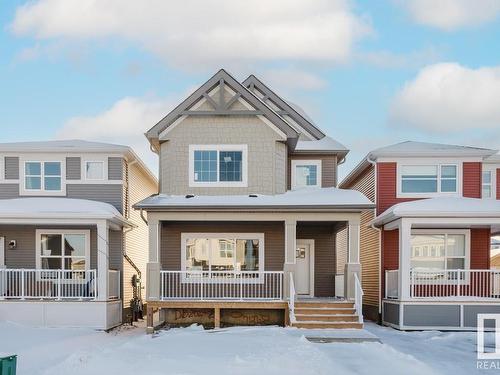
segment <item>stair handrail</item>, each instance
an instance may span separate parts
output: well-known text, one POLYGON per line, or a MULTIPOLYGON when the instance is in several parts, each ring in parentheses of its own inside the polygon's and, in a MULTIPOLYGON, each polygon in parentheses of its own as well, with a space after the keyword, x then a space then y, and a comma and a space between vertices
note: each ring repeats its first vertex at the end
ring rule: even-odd
POLYGON ((355 294, 355 309, 356 313, 358 316, 358 321, 359 323, 363 323, 362 305, 362 301, 364 293, 359 280, 358 276, 355 272, 354 274, 355 294))
POLYGON ((295 299, 296 295, 294 283, 293 275, 291 272, 289 277, 290 281, 289 300, 289 315, 290 323, 294 323, 296 322, 295 311, 294 312, 295 306, 295 299))

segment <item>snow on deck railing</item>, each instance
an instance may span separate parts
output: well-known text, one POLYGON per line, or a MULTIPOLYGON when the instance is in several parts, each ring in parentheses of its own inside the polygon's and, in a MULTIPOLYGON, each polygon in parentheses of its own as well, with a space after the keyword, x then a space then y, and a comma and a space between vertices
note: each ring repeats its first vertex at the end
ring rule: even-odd
POLYGON ((294 323, 296 322, 295 311, 295 303, 296 293, 294 284, 293 273, 290 273, 290 278, 289 283, 290 281, 289 300, 289 317, 290 323, 294 323))
POLYGON ((435 270, 413 269, 410 272, 410 298, 421 299, 461 299, 465 298, 480 299, 500 299, 500 270, 465 270, 461 269, 449 270, 435 270))
POLYGON ((96 270, 84 270, 80 271, 70 270, 28 269, 0 269, 0 299, 34 300, 94 300, 97 295, 97 287, 96 270))
POLYGON ((386 298, 397 299, 399 295, 398 294, 399 271, 400 270, 386 270, 385 277, 385 296, 386 298))
POLYGON ((170 271, 162 270, 160 273, 160 298, 163 300, 258 300, 277 301, 283 299, 283 271, 170 271))
POLYGON ((362 305, 362 301, 364 293, 359 280, 358 276, 355 272, 354 274, 355 294, 355 308, 359 323, 363 323, 362 305))

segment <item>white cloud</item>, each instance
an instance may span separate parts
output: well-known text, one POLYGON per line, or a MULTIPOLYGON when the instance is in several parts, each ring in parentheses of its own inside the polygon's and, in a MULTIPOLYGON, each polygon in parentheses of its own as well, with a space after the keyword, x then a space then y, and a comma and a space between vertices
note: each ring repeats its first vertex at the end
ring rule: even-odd
POLYGON ((152 171, 157 172, 157 161, 155 156, 149 148, 149 144, 143 133, 153 126, 167 114, 178 102, 180 98, 162 99, 149 99, 130 97, 126 97, 114 103, 109 109, 95 115, 87 116, 78 116, 68 119, 56 135, 57 139, 81 139, 106 142, 127 145, 132 147, 144 161, 148 164, 152 171))
POLYGON ((392 103, 391 116, 393 121, 410 127, 432 132, 454 132, 473 129, 494 130, 500 127, 500 66, 471 69, 455 63, 442 63, 428 66, 421 70, 415 78, 407 83, 397 95, 392 103))
POLYGON ((237 61, 250 63, 285 59, 301 61, 340 62, 349 58, 355 42, 371 31, 366 19, 353 13, 348 0, 258 0, 250 1, 216 0, 209 1, 187 0, 182 1, 146 0, 142 1, 130 0, 41 0, 18 7, 10 29, 18 35, 33 36, 41 40, 54 40, 59 39, 75 41, 116 38, 134 43, 156 54, 177 67, 190 68, 205 68, 237 61))
POLYGON ((500 14, 500 1, 496 0, 406 0, 402 1, 398 1, 404 6, 416 22, 425 25, 449 31, 464 27, 473 26, 492 21, 500 14))

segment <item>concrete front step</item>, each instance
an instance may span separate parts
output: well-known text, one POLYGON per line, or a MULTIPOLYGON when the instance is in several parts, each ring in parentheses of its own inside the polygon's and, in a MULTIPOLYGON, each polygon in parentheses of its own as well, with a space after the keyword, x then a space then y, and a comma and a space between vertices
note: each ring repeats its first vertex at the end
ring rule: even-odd
POLYGON ((314 329, 362 329, 364 324, 357 322, 329 322, 313 321, 308 322, 295 322, 290 325, 293 327, 299 328, 314 329))
POLYGON ((354 303, 348 302, 323 302, 303 301, 299 301, 301 302, 296 301, 294 305, 296 309, 297 308, 354 308, 354 303))
POLYGON ((308 314, 306 315, 296 314, 295 317, 297 321, 302 322, 318 321, 325 322, 358 322, 358 316, 352 314, 346 315, 342 314, 334 315, 326 315, 308 314))
POLYGON ((312 314, 313 315, 317 314, 320 315, 332 315, 341 314, 346 315, 355 313, 355 309, 353 308, 296 308, 295 306, 294 313, 297 314, 308 315, 312 314))

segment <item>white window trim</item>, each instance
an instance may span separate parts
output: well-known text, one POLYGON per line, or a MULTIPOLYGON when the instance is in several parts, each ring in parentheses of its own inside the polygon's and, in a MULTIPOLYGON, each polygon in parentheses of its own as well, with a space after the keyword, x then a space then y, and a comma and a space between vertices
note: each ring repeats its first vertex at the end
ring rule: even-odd
MULTIPOLYGON (((62 235, 69 234, 81 234, 85 235, 85 271, 90 270, 90 230, 76 230, 66 229, 62 230, 56 229, 37 229, 35 234, 36 248, 36 268, 41 269, 41 234, 58 234, 62 235)), ((70 271, 69 269, 64 271, 70 271)), ((50 269, 46 271, 51 271, 50 269)))
POLYGON ((434 163, 428 160, 414 160, 410 161, 397 162, 397 198, 429 198, 443 196, 462 196, 462 163, 452 162, 436 162, 434 163), (437 184, 437 192, 433 193, 406 193, 402 192, 402 168, 405 166, 432 166, 438 167, 437 184), (444 166, 456 166, 457 174, 456 180, 457 188, 455 192, 441 192, 441 168, 444 166))
MULTIPOLYGON (((464 269, 465 271, 470 270, 470 259, 471 243, 470 236, 471 238, 470 230, 466 229, 414 229, 411 231, 411 235, 446 235, 444 236, 450 235, 457 234, 465 236, 465 244, 464 269)), ((439 285, 446 284, 456 284, 458 280, 450 280, 444 281, 439 285)), ((419 280, 417 277, 415 280, 416 284, 424 284, 429 283, 424 280, 419 280)), ((465 280, 460 280, 459 284, 465 284, 469 282, 467 272, 465 280)), ((445 250, 445 259, 444 266, 443 270, 447 270, 446 253, 446 247, 445 250)), ((410 269, 411 267, 412 254, 411 253, 409 258, 410 264, 410 269)), ((461 256, 457 256, 455 257, 449 257, 452 258, 461 258, 461 256)), ((429 282, 432 284, 434 282, 429 282)), ((446 239, 445 244, 446 246, 446 239)), ((411 243, 410 248, 411 250, 411 243)))
POLYGON ((81 158, 81 181, 102 182, 108 180, 108 161, 107 157, 104 159, 95 159, 97 158, 91 159, 87 159, 81 158), (87 178, 86 169, 87 171, 87 163, 102 163, 103 167, 103 178, 99 179, 95 179, 87 178))
POLYGON ((222 145, 189 145, 189 187, 248 187, 248 146, 245 144, 224 144, 222 145), (217 181, 213 182, 205 182, 207 181, 199 182, 194 180, 194 151, 217 151, 217 181), (242 151, 242 181, 219 181, 219 151, 242 151))
POLYGON ((316 160, 309 160, 293 159, 291 162, 291 186, 292 190, 300 188, 313 188, 322 186, 322 160, 314 159, 316 160), (296 167, 300 165, 313 165, 317 167, 317 184, 315 185, 301 186, 297 186, 296 175, 296 167))
POLYGON ((497 183, 497 174, 496 172, 497 166, 495 166, 483 165, 482 169, 481 178, 481 197, 485 199, 496 199, 497 191, 496 187, 497 183), (485 172, 490 172, 491 174, 491 197, 482 197, 482 189, 485 184, 482 179, 482 173, 485 172))
MULTIPOLYGON (((259 274, 259 278, 245 280, 245 283, 263 283, 264 279, 265 261, 264 263, 265 251, 264 233, 212 233, 214 232, 206 233, 187 233, 183 232, 181 235, 181 261, 182 281, 187 282, 191 281, 185 275, 190 273, 186 268, 187 264, 186 257, 186 250, 187 240, 192 238, 213 239, 227 239, 225 238, 233 239, 252 240, 256 239, 259 240, 259 271, 251 271, 259 274)), ((213 278, 204 278, 204 281, 218 283, 221 279, 213 278)), ((225 283, 231 283, 231 280, 223 279, 225 283)), ((233 272, 236 274, 241 271, 234 270, 228 272, 233 272)), ((241 282, 237 280, 233 282, 241 282)), ((198 280, 194 279, 195 283, 198 280)), ((209 250, 209 257, 211 253, 209 250)))
POLYGON ((66 170, 65 159, 41 158, 33 158, 31 159, 23 159, 19 161, 19 173, 20 181, 19 183, 20 195, 25 196, 61 196, 66 195, 66 170), (44 190, 44 164, 47 162, 56 162, 60 163, 61 179, 61 190, 44 190), (26 188, 26 163, 41 163, 41 187, 39 190, 29 189, 26 188))

